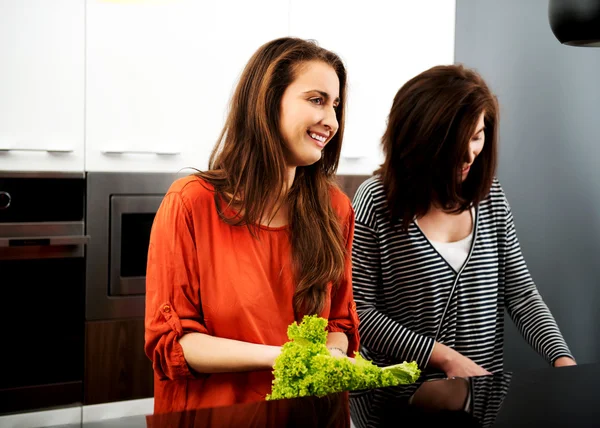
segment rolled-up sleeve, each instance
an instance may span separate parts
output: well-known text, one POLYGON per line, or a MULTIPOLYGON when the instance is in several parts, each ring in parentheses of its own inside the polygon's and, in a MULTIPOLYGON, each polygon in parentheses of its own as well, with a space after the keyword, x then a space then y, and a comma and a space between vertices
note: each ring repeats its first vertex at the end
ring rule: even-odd
POLYGON ((331 305, 327 330, 330 332, 342 332, 346 334, 349 342, 348 347, 347 354, 352 357, 359 348, 359 338, 358 327, 359 321, 353 296, 352 281, 352 247, 354 232, 354 211, 350 205, 349 215, 344 224, 344 231, 346 238, 346 257, 343 277, 337 288, 332 289, 331 305))
POLYGON ((207 333, 203 320, 200 292, 200 283, 192 217, 180 194, 173 192, 165 196, 156 214, 152 228, 149 247, 146 280, 145 335, 145 353, 151 360, 155 372, 161 380, 169 379, 174 380, 188 378, 195 378, 199 375, 191 371, 185 359, 179 340, 184 334, 192 332, 207 333))

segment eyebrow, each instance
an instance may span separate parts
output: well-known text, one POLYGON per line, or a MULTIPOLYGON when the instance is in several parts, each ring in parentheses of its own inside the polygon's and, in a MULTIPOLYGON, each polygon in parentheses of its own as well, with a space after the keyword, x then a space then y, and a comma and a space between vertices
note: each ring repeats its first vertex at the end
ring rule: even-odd
POLYGON ((485 129, 487 128, 484 126, 482 127, 473 134, 476 135, 478 134, 485 129))
MULTIPOLYGON (((320 94, 322 96, 327 100, 331 99, 330 98, 329 94, 326 92, 320 90, 314 89, 313 90, 309 90, 304 92, 306 94, 311 92, 315 92, 320 94)), ((340 101, 340 98, 338 97, 333 101, 337 103, 341 102, 340 101)))

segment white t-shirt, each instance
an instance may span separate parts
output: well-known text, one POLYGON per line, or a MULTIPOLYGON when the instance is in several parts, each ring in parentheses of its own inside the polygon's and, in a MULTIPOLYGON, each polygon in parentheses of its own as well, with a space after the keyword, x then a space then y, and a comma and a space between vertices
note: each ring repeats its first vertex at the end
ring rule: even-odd
POLYGON ((441 256, 458 272, 465 262, 468 256, 471 246, 473 235, 472 230, 469 235, 463 239, 455 242, 451 242, 447 243, 441 242, 430 241, 431 243, 441 256))
MULTIPOLYGON (((441 256, 453 267, 456 272, 460 271, 468 256, 470 250, 473 237, 473 227, 470 234, 463 239, 453 242, 440 242, 429 240, 432 245, 441 256)), ((471 209, 471 214, 474 225, 475 213, 474 208, 471 209)))

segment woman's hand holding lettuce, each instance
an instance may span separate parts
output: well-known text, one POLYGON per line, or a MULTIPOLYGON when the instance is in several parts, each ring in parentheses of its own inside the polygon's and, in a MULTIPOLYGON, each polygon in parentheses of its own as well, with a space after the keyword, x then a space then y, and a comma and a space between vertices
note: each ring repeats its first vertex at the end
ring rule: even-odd
POLYGON ((284 344, 281 353, 276 359, 274 367, 274 379, 271 393, 265 399, 270 400, 308 396, 322 396, 337 392, 385 387, 416 382, 420 375, 420 370, 415 362, 408 362, 384 368, 380 368, 356 353, 354 360, 347 358, 332 357, 326 346, 327 334, 326 328, 328 320, 315 316, 305 316, 299 325, 295 322, 288 327, 288 337, 290 341, 284 344))

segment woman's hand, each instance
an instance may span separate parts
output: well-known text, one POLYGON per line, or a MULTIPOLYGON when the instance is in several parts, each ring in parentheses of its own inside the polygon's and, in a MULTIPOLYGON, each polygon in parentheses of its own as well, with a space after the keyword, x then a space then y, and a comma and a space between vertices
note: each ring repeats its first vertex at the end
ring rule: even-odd
POLYGON ((554 367, 558 367, 573 366, 577 365, 576 361, 568 357, 560 357, 554 361, 554 367))
POLYGON ((447 363, 446 367, 447 368, 443 369, 446 374, 448 378, 457 377, 469 377, 478 376, 488 375, 492 374, 474 362, 470 359, 457 352, 456 351, 457 356, 447 363))
POLYGON ((328 347, 329 352, 332 357, 345 357, 347 356, 345 352, 340 348, 334 347, 328 347))
POLYGON ((352 362, 353 363, 355 363, 355 359, 346 355, 340 348, 330 347, 328 349, 332 357, 341 358, 346 358, 352 362))
POLYGON ((492 374, 468 358, 451 348, 436 341, 430 360, 430 365, 442 370, 446 373, 447 377, 469 377, 487 375, 492 374))

